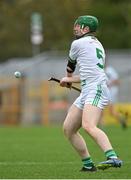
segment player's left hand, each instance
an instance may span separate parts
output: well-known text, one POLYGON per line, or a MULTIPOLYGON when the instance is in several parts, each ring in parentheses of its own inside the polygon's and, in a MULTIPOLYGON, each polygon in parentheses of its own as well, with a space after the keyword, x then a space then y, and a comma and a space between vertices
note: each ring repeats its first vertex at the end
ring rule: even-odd
POLYGON ((60 86, 64 87, 71 88, 72 84, 73 83, 69 82, 69 77, 65 77, 61 79, 60 82, 60 86))

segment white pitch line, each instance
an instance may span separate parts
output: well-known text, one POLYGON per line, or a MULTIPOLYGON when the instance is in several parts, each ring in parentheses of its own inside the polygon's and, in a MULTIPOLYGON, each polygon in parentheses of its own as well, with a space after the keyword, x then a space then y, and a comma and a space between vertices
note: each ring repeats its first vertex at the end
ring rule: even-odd
POLYGON ((24 162, 20 161, 22 162, 0 162, 0 166, 5 165, 3 166, 12 165, 28 165, 26 166, 30 165, 28 166, 33 165, 43 165, 41 164, 45 165, 44 164, 48 165, 52 165, 57 164, 55 165, 68 164, 75 164, 73 163, 77 164, 79 163, 73 162, 24 162))
MULTIPOLYGON (((28 162, 21 161, 17 162, 0 162, 0 166, 16 165, 28 165, 26 166, 35 165, 53 165, 56 164, 54 165, 68 164, 66 165, 71 164, 80 164, 80 162, 73 161, 67 162, 28 162)), ((131 161, 125 161, 123 165, 130 164, 131 164, 131 161)))

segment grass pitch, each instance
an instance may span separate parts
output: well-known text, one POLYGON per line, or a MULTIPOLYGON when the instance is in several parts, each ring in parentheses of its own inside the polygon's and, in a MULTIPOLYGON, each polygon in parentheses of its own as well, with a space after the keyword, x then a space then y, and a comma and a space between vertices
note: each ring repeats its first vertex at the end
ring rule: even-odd
MULTIPOLYGON (((80 159, 69 143, 65 138, 62 131, 61 127, 38 127, 1 127, 0 130, 0 179, 39 179, 101 179, 127 179, 131 178, 131 172, 130 174, 131 164, 131 139, 130 141, 131 133, 131 127, 124 131, 119 127, 106 127, 105 131, 106 131, 109 136, 116 151, 124 162, 123 168, 111 168, 104 171, 100 171, 93 173, 79 172, 82 164, 80 159)), ((100 161, 105 160, 104 154, 99 148, 84 131, 80 131, 86 139, 86 142, 88 142, 88 146, 91 153, 92 157, 96 164, 100 161)))

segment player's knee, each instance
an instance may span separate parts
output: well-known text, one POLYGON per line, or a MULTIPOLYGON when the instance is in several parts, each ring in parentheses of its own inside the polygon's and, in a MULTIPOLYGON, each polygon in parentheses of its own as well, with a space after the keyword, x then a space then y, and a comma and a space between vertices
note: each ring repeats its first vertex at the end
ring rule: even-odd
POLYGON ((82 122, 82 127, 87 133, 91 135, 94 131, 95 127, 94 125, 89 125, 88 123, 82 122))
POLYGON ((64 124, 63 127, 63 131, 65 136, 69 139, 70 139, 72 133, 71 132, 68 126, 64 124))

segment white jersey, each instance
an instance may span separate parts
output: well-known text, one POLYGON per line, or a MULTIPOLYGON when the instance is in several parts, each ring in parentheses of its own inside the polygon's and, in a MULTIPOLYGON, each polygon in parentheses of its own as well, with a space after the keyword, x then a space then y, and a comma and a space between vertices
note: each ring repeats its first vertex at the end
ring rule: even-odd
MULTIPOLYGON (((105 71, 108 79, 107 80, 107 84, 109 84, 113 81, 119 79, 118 73, 116 71, 113 67, 109 66, 105 68, 105 71)), ((114 103, 118 101, 118 89, 119 91, 118 85, 111 85, 113 86, 109 86, 110 91, 111 95, 111 101, 114 103)))
POLYGON ((70 61, 73 62, 77 62, 79 69, 80 77, 81 81, 86 80, 88 85, 88 87, 94 85, 92 84, 98 85, 96 84, 101 84, 105 82, 106 82, 107 78, 104 71, 105 57, 105 52, 103 47, 101 43, 93 36, 85 36, 81 38, 73 41, 71 47, 69 54, 70 61))

